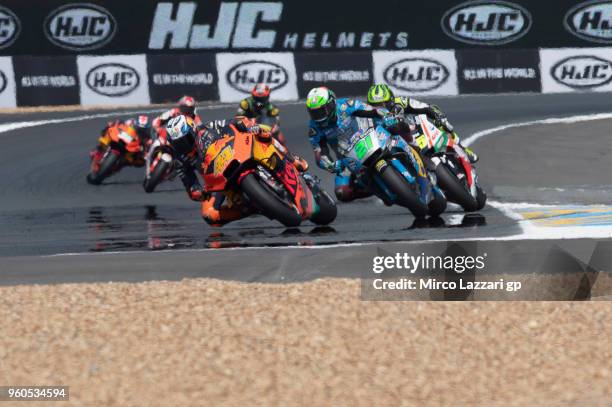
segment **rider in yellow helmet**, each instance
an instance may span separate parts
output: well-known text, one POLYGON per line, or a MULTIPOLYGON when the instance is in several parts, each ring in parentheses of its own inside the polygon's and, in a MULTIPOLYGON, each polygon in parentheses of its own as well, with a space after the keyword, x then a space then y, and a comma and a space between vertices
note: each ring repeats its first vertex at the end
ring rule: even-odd
MULTIPOLYGON (((431 105, 409 97, 404 96, 396 97, 390 87, 385 84, 374 84, 369 88, 367 96, 367 102, 371 105, 377 107, 382 107, 395 114, 409 115, 426 114, 431 121, 438 127, 442 127, 452 134, 456 143, 460 144, 460 140, 446 116, 437 105, 431 105)), ((470 149, 462 145, 469 158, 471 163, 478 161, 478 156, 470 149)))

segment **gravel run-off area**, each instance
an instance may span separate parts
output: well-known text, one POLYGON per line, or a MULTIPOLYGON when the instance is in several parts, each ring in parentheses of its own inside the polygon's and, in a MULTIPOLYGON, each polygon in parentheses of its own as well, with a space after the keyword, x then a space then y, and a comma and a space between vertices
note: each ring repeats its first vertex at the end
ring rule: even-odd
POLYGON ((326 279, 304 284, 251 284, 199 279, 172 282, 82 284, 0 287, 0 385, 70 385, 70 402, 20 403, 16 405, 103 406, 305 405, 362 406, 386 405, 579 406, 610 406, 612 402, 612 302, 366 302, 359 299, 359 280, 326 279))

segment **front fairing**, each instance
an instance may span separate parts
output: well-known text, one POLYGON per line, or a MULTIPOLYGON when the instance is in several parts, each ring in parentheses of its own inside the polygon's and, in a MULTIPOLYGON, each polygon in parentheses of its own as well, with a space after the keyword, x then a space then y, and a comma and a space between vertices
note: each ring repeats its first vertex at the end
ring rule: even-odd
POLYGON ((366 163, 370 157, 380 150, 386 148, 390 135, 382 126, 372 119, 368 118, 353 118, 339 130, 338 139, 338 150, 342 156, 350 158, 362 164, 366 163))

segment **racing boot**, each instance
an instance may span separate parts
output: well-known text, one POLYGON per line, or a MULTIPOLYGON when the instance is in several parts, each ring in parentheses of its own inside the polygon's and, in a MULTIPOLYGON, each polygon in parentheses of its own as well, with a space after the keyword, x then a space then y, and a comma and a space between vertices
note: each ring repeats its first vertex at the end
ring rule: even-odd
POLYGON ((466 147, 462 145, 462 147, 468 156, 468 158, 471 164, 472 164, 476 163, 479 159, 478 155, 475 153, 468 147, 466 147))
POLYGON ((201 214, 204 220, 210 225, 214 227, 220 227, 230 222, 241 219, 250 215, 252 212, 248 207, 236 205, 224 205, 225 197, 221 191, 208 196, 208 199, 203 200, 201 206, 201 214))
POLYGON ((294 154, 292 154, 293 164, 298 171, 301 172, 305 172, 307 171, 309 167, 308 162, 304 159, 294 154))
POLYGON ((471 164, 472 164, 476 163, 479 159, 478 155, 477 154, 473 152, 473 150, 468 147, 467 147, 462 144, 460 139, 457 134, 453 132, 452 134, 454 143, 458 144, 465 152, 466 153, 471 164))

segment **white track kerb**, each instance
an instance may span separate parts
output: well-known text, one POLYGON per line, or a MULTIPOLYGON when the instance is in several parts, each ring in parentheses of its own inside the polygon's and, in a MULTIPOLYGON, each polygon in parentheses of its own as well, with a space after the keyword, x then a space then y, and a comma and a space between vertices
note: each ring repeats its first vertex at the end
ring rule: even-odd
MULTIPOLYGON (((538 221, 529 218, 528 214, 538 210, 560 213, 571 217, 574 213, 578 217, 587 212, 604 210, 612 213, 612 208, 599 205, 586 206, 582 205, 545 205, 526 203, 509 203, 490 200, 487 204, 497 209, 509 218, 515 220, 521 228, 521 233, 509 236, 456 239, 457 240, 513 240, 579 238, 612 238, 612 220, 607 224, 577 224, 570 222, 559 222, 554 225, 540 226, 538 221)), ((509 129, 538 125, 557 124, 569 124, 590 121, 612 119, 612 112, 596 114, 551 118, 507 124, 479 131, 463 139, 464 145, 471 145, 481 138, 491 136, 509 129)), ((33 121, 25 121, 0 124, 0 134, 19 129, 52 124, 81 121, 99 118, 128 115, 133 112, 129 111, 109 112, 77 116, 65 118, 33 121)), ((288 246, 284 248, 321 249, 342 246, 357 246, 374 245, 378 243, 352 243, 350 244, 333 244, 309 247, 301 246, 288 246)), ((405 241, 406 244, 440 241, 441 240, 425 240, 423 241, 405 241)), ((207 109, 216 109, 226 107, 228 105, 217 105, 203 108, 207 109)), ((157 109, 138 112, 147 113, 159 112, 165 109, 157 109)), ((79 255, 82 253, 67 253, 62 255, 79 255)), ((216 249, 196 249, 200 250, 218 250, 216 249)), ((300 102, 290 102, 284 104, 292 104, 300 102)))

